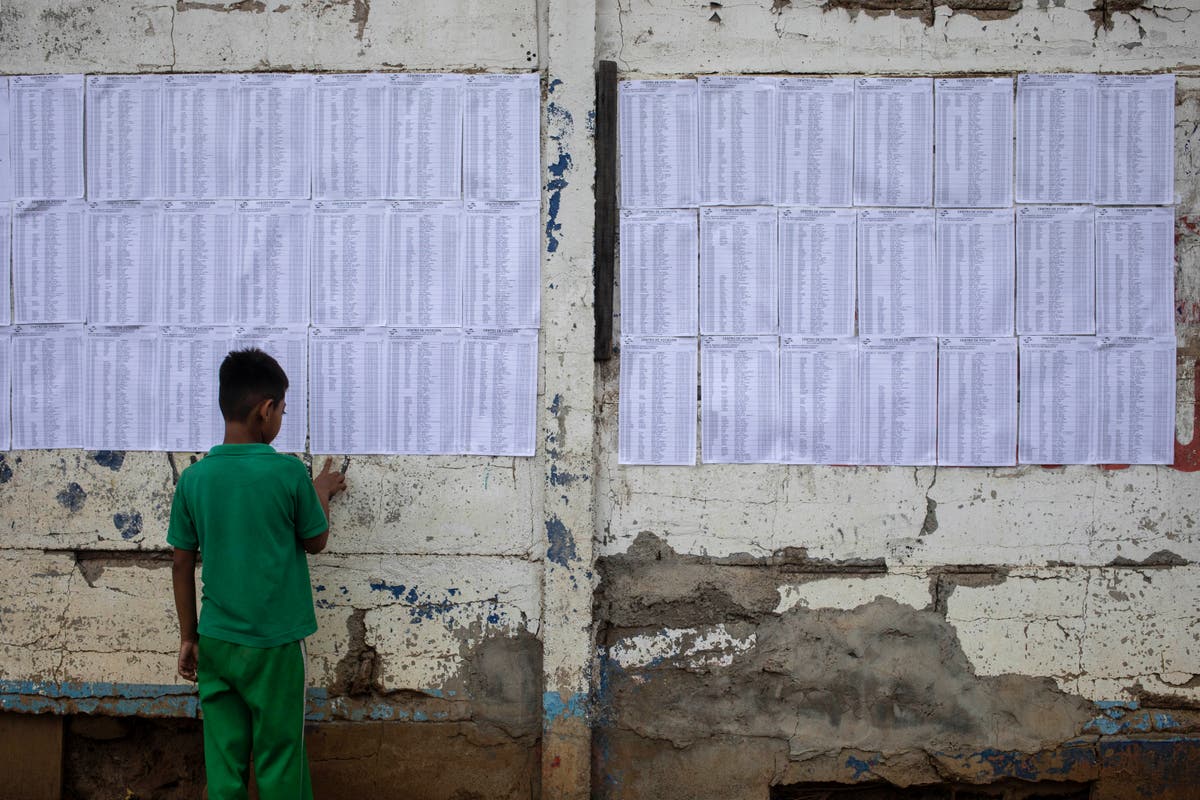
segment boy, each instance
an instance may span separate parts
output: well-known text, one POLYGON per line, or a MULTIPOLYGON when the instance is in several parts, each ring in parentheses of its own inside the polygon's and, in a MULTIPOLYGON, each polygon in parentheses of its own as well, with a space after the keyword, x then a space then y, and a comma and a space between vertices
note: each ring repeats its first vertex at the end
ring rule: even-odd
POLYGON ((343 475, 331 471, 331 458, 312 482, 303 463, 270 447, 282 424, 288 379, 276 360, 259 349, 230 352, 219 369, 219 405, 225 421, 224 442, 182 473, 175 489, 167 540, 173 547, 173 592, 182 636, 177 668, 182 677, 199 683, 209 799, 245 799, 252 755, 261 800, 295 800, 312 797, 303 733, 305 678, 303 639, 317 630, 306 555, 322 552, 328 539, 328 502, 346 487, 343 475), (198 550, 202 561, 203 603, 197 626, 194 572, 198 550))

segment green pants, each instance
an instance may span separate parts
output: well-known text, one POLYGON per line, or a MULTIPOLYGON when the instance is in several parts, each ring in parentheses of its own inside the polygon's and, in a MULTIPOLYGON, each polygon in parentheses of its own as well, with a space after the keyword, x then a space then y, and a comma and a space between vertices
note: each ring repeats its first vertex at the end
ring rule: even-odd
POLYGON ((311 800, 312 791, 303 734, 305 685, 304 643, 298 641, 270 648, 255 648, 201 636, 199 641, 198 684, 203 722, 204 749, 209 800, 243 800, 247 797, 250 759, 253 754, 256 782, 261 800, 311 800))

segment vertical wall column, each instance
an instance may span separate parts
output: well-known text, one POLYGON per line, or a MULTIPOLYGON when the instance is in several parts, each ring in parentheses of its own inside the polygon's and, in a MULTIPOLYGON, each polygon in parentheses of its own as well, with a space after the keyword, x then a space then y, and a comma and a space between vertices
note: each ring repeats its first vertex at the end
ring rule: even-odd
POLYGON ((543 114, 543 285, 541 362, 545 403, 538 413, 544 453, 543 513, 546 549, 543 578, 543 729, 542 796, 548 799, 589 798, 591 711, 588 703, 593 632, 592 617, 594 506, 593 502, 594 386, 592 297, 594 145, 590 129, 594 106, 595 0, 541 0, 538 13, 542 31, 540 60, 547 72, 543 114))

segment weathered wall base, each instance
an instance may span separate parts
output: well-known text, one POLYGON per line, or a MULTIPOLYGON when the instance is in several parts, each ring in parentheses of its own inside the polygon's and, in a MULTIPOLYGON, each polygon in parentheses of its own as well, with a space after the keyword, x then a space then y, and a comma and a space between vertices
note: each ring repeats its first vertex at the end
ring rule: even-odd
MULTIPOLYGON (((880 561, 822 561, 794 548, 762 560, 679 555, 653 535, 643 533, 628 553, 601 558, 596 616, 602 623, 600 712, 594 747, 593 788, 604 798, 710 798, 724 800, 767 800, 773 787, 830 783, 872 787, 999 786, 1001 780, 1096 782, 1092 799, 1200 797, 1200 766, 1191 762, 1200 744, 1200 715, 1193 699, 1180 695, 1101 703, 1078 690, 1117 685, 1121 679, 1103 674, 1110 662, 1089 655, 1083 630, 1120 614, 1093 597, 1077 618, 1062 586, 1086 586, 1092 579, 1046 573, 1033 576, 1002 568, 932 569, 920 574, 892 571, 880 561), (1009 643, 1010 662, 979 667, 964 647, 982 636, 1009 643), (1057 644, 1064 668, 1045 663, 1034 678, 1018 664, 1032 640, 1057 644), (1011 618, 1004 626, 979 634, 979 621, 1011 618)), ((1125 567, 1094 579, 1113 603, 1124 603, 1120 586, 1150 593, 1175 571, 1125 567)), ((1120 666, 1136 672, 1137 641, 1131 641, 1120 666)), ((1126 621, 1128 636, 1141 640, 1135 616, 1126 621)), ((956 796, 940 789, 929 798, 956 796)))
MULTIPOLYGON (((324 800, 401 797, 434 800, 528 800, 539 796, 540 747, 536 736, 513 737, 492 725, 469 723, 323 723, 309 726, 307 736, 315 796, 324 800)), ((125 800, 195 800, 201 796, 204 784, 201 722, 191 719, 152 719, 133 717, 32 715, 0 713, 0 765, 5 766, 1 795, 8 800, 91 800, 110 797, 125 800), (47 746, 52 738, 60 747, 47 746)))

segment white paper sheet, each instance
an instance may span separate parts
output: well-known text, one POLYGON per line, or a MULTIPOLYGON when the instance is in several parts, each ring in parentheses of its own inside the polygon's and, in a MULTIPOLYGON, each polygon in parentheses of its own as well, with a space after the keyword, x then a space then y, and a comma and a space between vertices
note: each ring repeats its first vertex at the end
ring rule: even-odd
POLYGON ((159 223, 159 204, 155 202, 129 201, 93 202, 88 204, 86 243, 89 274, 87 319, 92 325, 113 326, 153 325, 158 322, 159 262, 157 250, 159 223))
POLYGON ((218 404, 219 366, 229 351, 232 334, 230 329, 210 326, 196 327, 171 326, 159 328, 159 413, 155 415, 159 425, 159 445, 168 452, 204 452, 223 440, 224 423, 218 404))
POLYGON ((1175 459, 1176 391, 1176 344, 1174 336, 1166 337, 1100 337, 1100 351, 1098 460, 1107 464, 1173 464, 1175 459))
POLYGON ((1089 203, 1093 201, 1096 132, 1097 76, 1093 74, 1020 74, 1017 83, 1016 197, 1017 203, 1089 203))
POLYGON ((1094 209, 1089 206, 1026 206, 1018 209, 1016 217, 1017 313, 1017 332, 1021 334, 1091 334, 1095 332, 1095 264, 1094 209))
POLYGON ((1099 462, 1097 442, 1099 411, 1099 339, 1091 336, 1022 336, 1020 340, 1020 389, 1018 462, 1022 464, 1089 464, 1099 462))
POLYGON ((623 465, 694 465, 696 461, 697 388, 698 344, 696 337, 627 336, 622 339, 620 356, 619 433, 619 463, 623 465))
POLYGON ((162 195, 174 199, 219 199, 234 197, 235 157, 238 149, 235 143, 234 108, 235 77, 227 74, 169 74, 162 77, 162 195))
POLYGON ((776 201, 782 205, 849 207, 852 203, 854 83, 853 78, 810 78, 788 77, 777 81, 777 168, 776 201))
POLYGON ((538 355, 538 331, 525 329, 485 330, 465 329, 463 335, 462 419, 461 432, 463 451, 468 454, 532 456, 535 450, 538 355))
POLYGON ((460 329, 410 328, 391 328, 388 333, 386 444, 388 453, 428 455, 461 453, 462 449, 459 437, 462 367, 462 334, 460 329))
POLYGON ((386 452, 387 400, 385 396, 387 360, 387 332, 381 328, 316 328, 310 329, 310 424, 311 450, 314 454, 376 454, 386 452))
POLYGON ((933 186, 933 84, 931 78, 856 78, 855 82, 854 143, 854 203, 861 206, 931 206, 933 186))
POLYGON ((780 208, 779 213, 779 324, 781 334, 803 336, 844 337, 854 335, 856 290, 856 212, 851 209, 780 208))
POLYGON ((235 97, 236 163, 233 194, 239 198, 306 199, 311 196, 311 94, 312 76, 301 74, 270 74, 244 73, 236 76, 235 97))
POLYGON ((1012 336, 1014 332, 1015 290, 1014 216, 1011 208, 1001 209, 942 209, 937 212, 936 229, 937 255, 937 329, 942 336, 979 337, 1012 336))
POLYGON ((520 74, 475 74, 467 76, 465 89, 463 181, 466 201, 535 201, 540 199, 540 76, 535 73, 520 74))
POLYGON ((777 336, 703 336, 701 340, 701 395, 702 463, 773 463, 779 460, 780 427, 779 394, 779 340, 777 336))
POLYGON ((766 334, 778 331, 778 213, 774 207, 705 207, 700 214, 700 328, 702 334, 766 334))
POLYGON ((466 75, 402 73, 389 75, 389 102, 388 147, 389 177, 387 198, 456 200, 462 198, 462 144, 463 100, 466 75))
POLYGON ((1171 204, 1174 200, 1175 75, 1167 74, 1154 75, 1102 75, 1098 77, 1097 113, 1096 202, 1100 204, 1171 204))
POLYGON ((776 118, 776 79, 747 76, 704 76, 699 79, 699 195, 701 204, 732 205, 769 204, 775 199, 776 145, 771 139, 777 135, 776 118))
MULTIPOLYGON (((307 330, 302 328, 237 326, 232 330, 233 338, 228 342, 227 351, 244 349, 252 347, 260 349, 272 356, 281 366, 288 378, 289 386, 285 396, 285 413, 279 433, 271 445, 279 452, 300 453, 305 451, 308 432, 308 352, 307 330)), ((364 372, 362 378, 380 384, 382 372, 364 372)))
POLYGON ((462 323, 463 261, 465 217, 461 204, 455 201, 402 201, 389 204, 388 208, 386 258, 387 286, 386 317, 389 325, 409 327, 459 327, 462 323))
POLYGON ((620 324, 622 335, 695 336, 698 332, 698 224, 696 211, 689 209, 625 210, 620 214, 620 324))
POLYGON ((642 208, 677 208, 692 207, 698 205, 698 108, 696 80, 670 80, 620 81, 618 90, 620 169, 620 204, 623 209, 642 208))
POLYGON ((1175 331, 1175 209, 1168 207, 1096 208, 1095 226, 1096 256, 1096 330, 1098 334, 1173 336, 1175 331))
POLYGON ((858 321, 860 334, 866 336, 926 336, 935 332, 935 287, 934 216, 932 209, 871 209, 859 211, 857 230, 858 321))
POLYGON ((13 199, 81 199, 84 195, 83 133, 84 81, 83 75, 29 75, 10 77, 10 153, 17 156, 12 159, 13 199))
POLYGON ((307 326, 310 315, 310 271, 310 204, 305 201, 266 200, 238 202, 236 216, 236 248, 234 258, 234 292, 233 315, 237 323, 247 325, 287 326, 307 326))
POLYGON ((534 203, 468 201, 466 205, 463 298, 463 324, 468 327, 493 329, 522 327, 535 328, 540 325, 540 290, 539 205, 534 203))
POLYGON ((384 251, 386 220, 386 203, 379 201, 319 201, 314 204, 311 225, 312 318, 313 325, 350 327, 382 325, 385 321, 384 297, 385 293, 384 251))
POLYGON ((937 365, 937 340, 930 338, 872 338, 862 338, 860 344, 861 438, 859 463, 867 465, 930 465, 936 463, 937 365))
POLYGON ((936 130, 935 199, 939 207, 1008 207, 1013 200, 1013 80, 1006 78, 960 78, 935 80, 936 130))
POLYGON ((0 202, 12 200, 14 190, 10 149, 10 102, 9 81, 7 76, 0 76, 0 202))
POLYGON ((781 445, 780 458, 785 463, 850 465, 859 463, 859 342, 852 338, 806 338, 783 336, 780 353, 781 445))
POLYGON ((11 336, 11 329, 7 327, 0 327, 0 452, 6 452, 11 449, 12 436, 11 393, 12 361, 11 336))
MULTIPOLYGON (((11 308, 12 302, 11 288, 12 284, 12 262, 11 255, 12 213, 9 204, 0 202, 0 326, 7 326, 11 324, 12 320, 11 308)), ((0 347, 6 346, 0 342, 0 347)))
POLYGON ((158 448, 158 438, 160 401, 158 389, 158 330, 149 328, 88 326, 85 343, 84 450, 154 450, 158 448))
POLYGON ((1015 466, 1017 451, 1017 339, 1009 337, 998 338, 942 338, 939 343, 938 368, 938 464, 952 466, 1015 466))
POLYGON ((83 325, 52 325, 18 326, 12 332, 12 450, 71 448, 80 448, 83 443, 84 342, 85 334, 83 325))
POLYGON ((387 181, 387 122, 388 76, 383 74, 320 74, 313 77, 313 139, 312 190, 314 199, 376 199, 384 197, 387 181))
POLYGON ((162 204, 162 272, 161 321, 165 324, 212 325, 233 323, 235 251, 235 204, 231 201, 194 201, 168 201, 162 204))
POLYGON ((160 148, 162 136, 162 77, 157 75, 92 75, 87 78, 86 113, 87 197, 92 200, 140 200, 160 197, 160 148))
POLYGON ((15 322, 23 323, 84 322, 86 314, 86 267, 85 252, 86 204, 82 201, 20 201, 14 204, 12 246, 15 322))

